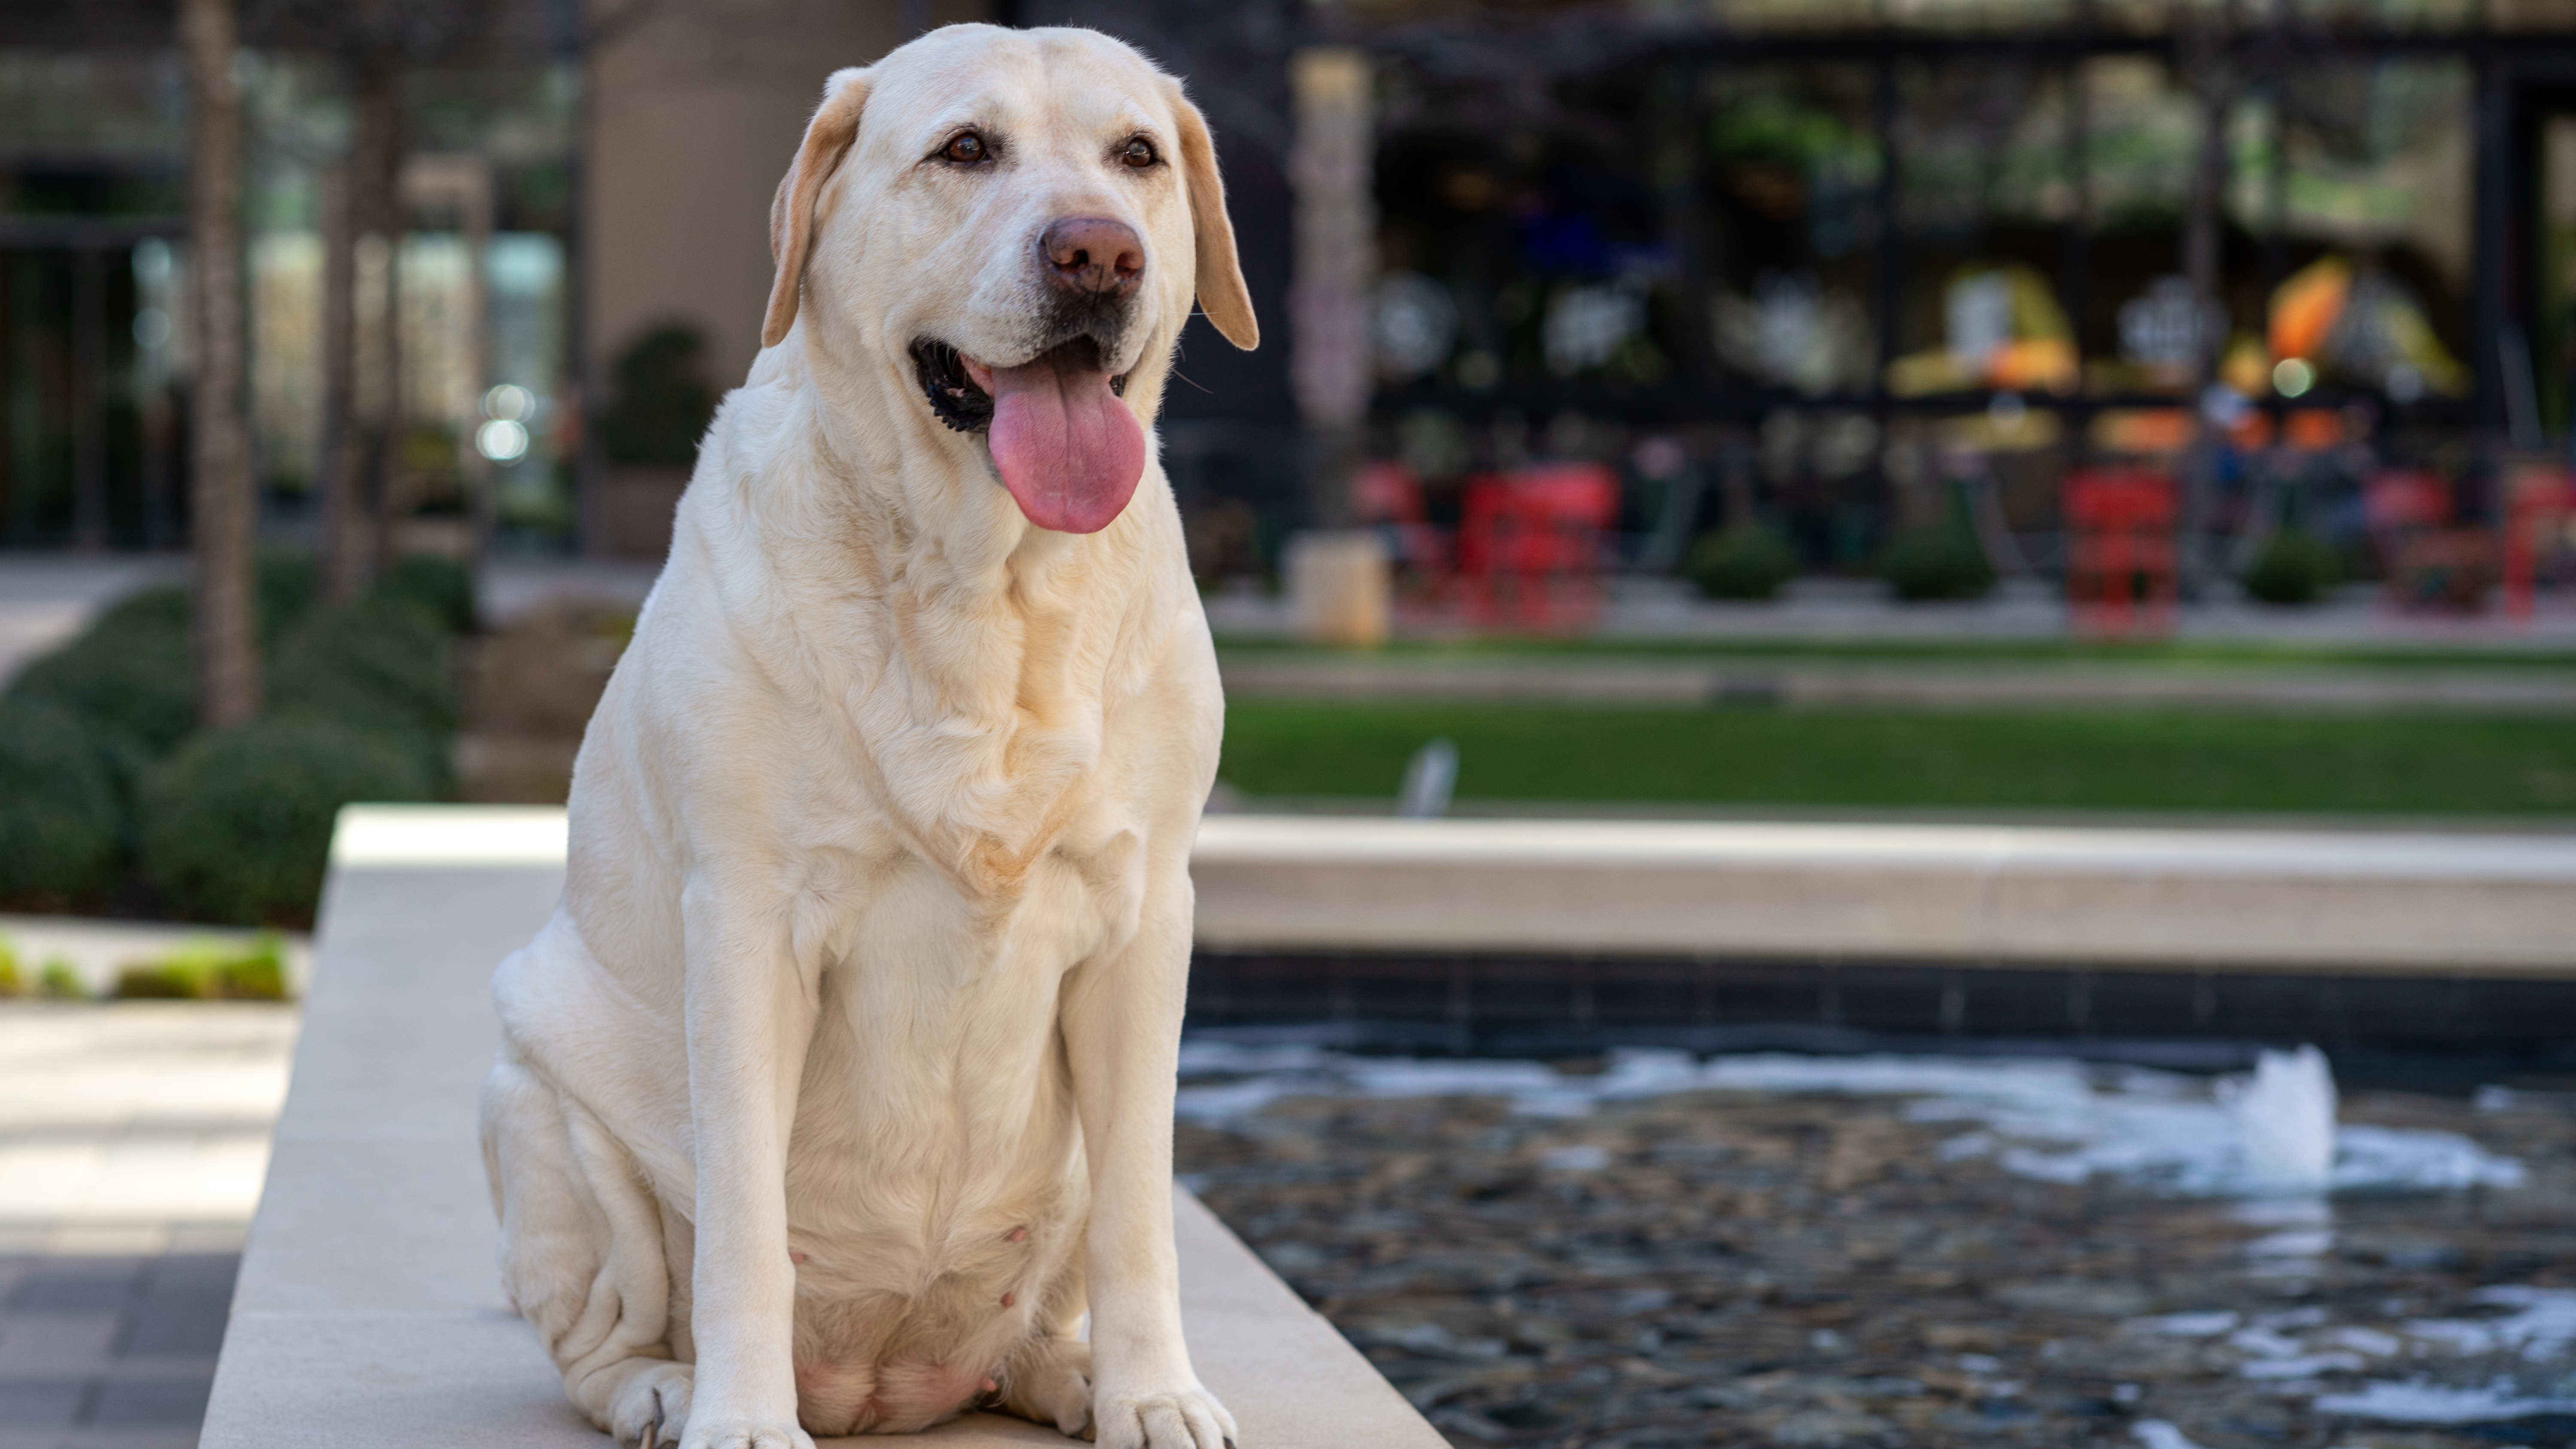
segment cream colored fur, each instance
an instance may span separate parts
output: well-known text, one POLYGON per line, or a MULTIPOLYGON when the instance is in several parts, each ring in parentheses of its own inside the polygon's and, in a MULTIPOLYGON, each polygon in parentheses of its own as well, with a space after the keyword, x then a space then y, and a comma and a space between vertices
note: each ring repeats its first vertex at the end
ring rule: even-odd
POLYGON ((1125 46, 1090 32, 955 26, 833 79, 779 196, 769 344, 718 413, 678 512, 671 555, 583 743, 572 792, 569 884, 556 915, 495 977, 506 1041, 483 1097, 484 1136, 511 1295, 559 1363, 572 1401, 621 1443, 704 1449, 808 1449, 811 1433, 914 1430, 984 1401, 1114 1446, 1220 1449, 1234 1422, 1195 1377, 1181 1336, 1169 1201, 1171 1101, 1193 914, 1187 855, 1214 769, 1223 713, 1211 647, 1158 461, 1109 527, 1081 537, 1031 527, 996 479, 982 438, 946 429, 923 400, 906 348, 931 334, 990 364, 1018 365, 1035 351, 1036 234, 1065 215, 1125 219, 1146 243, 1145 280, 1113 370, 1131 370, 1124 400, 1149 427, 1193 295, 1238 345, 1255 339, 1205 126, 1178 86, 1125 46), (968 125, 1004 142, 1002 163, 973 174, 926 161, 968 125), (1112 152, 1143 134, 1167 164, 1127 170, 1112 152))

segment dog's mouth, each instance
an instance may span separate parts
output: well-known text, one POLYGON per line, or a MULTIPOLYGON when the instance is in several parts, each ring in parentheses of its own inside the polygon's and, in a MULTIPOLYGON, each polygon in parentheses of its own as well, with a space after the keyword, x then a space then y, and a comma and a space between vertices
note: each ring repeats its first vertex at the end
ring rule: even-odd
MULTIPOLYGON (((967 360, 956 348, 932 338, 917 339, 909 348, 918 381, 935 415, 951 430, 976 435, 987 431, 993 421, 995 402, 989 387, 992 370, 967 360)), ((1096 360, 1099 345, 1087 336, 1061 344, 1057 350, 1088 346, 1096 360)), ((1112 394, 1122 398, 1128 375, 1121 372, 1108 379, 1112 394)))
POLYGON ((1065 341, 1019 366, 989 367, 932 338, 917 339, 910 348, 918 380, 935 414, 953 431, 987 434, 995 469, 1026 517, 1041 528, 1089 534, 1106 526, 1122 512, 1141 476, 1145 444, 1136 416, 1122 403, 1126 375, 1109 375, 1099 344, 1087 335, 1065 341))

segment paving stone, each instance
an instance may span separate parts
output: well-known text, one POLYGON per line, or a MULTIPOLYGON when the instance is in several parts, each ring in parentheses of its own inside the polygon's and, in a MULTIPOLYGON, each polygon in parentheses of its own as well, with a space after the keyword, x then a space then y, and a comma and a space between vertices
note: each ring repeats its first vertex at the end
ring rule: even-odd
POLYGON ((239 1258, 228 1255, 171 1255, 156 1261, 129 1316, 130 1327, 118 1351, 120 1357, 155 1355, 213 1355, 221 1349, 239 1258))
POLYGON ((121 1311, 53 1312, 30 1313, 21 1311, 0 1319, 0 1379, 61 1375, 89 1375, 107 1364, 126 1323, 121 1311))
POLYGON ((107 1380, 102 1383, 85 1419, 88 1424, 100 1426, 158 1426, 179 1425, 194 1429, 203 1419, 211 1385, 211 1375, 107 1380))
POLYGON ((44 1258, 32 1264, 13 1301, 6 1305, 12 1314, 117 1311, 127 1305, 148 1260, 142 1256, 44 1258))
POLYGON ((225 1254, 195 1254, 153 1259, 45 1259, 24 1263, 19 1290, 0 1311, 0 1449, 154 1449, 196 1442, 220 1349, 239 1259, 225 1254), (111 1307, 68 1308, 63 1305, 100 1303, 111 1307))
POLYGON ((74 1424, 89 1392, 90 1385, 81 1379, 0 1377, 0 1421, 16 1432, 34 1432, 58 1427, 67 1429, 74 1424))
POLYGON ((184 1426, 161 1426, 147 1427, 119 1426, 79 1429, 61 1439, 61 1449, 196 1449, 200 1438, 194 1422, 184 1426))

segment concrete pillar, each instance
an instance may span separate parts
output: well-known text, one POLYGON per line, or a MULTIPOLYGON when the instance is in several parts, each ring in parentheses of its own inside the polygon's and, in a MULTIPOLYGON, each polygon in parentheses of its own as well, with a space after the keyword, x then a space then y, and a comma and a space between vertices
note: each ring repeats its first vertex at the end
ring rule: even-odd
POLYGON ((1337 47, 1298 51, 1291 63, 1297 122, 1289 171, 1295 196, 1295 233, 1291 383, 1312 448, 1307 479, 1314 523, 1330 529, 1348 523, 1348 477, 1356 462, 1372 386, 1368 292, 1376 270, 1372 169, 1373 132, 1369 62, 1364 53, 1337 47))

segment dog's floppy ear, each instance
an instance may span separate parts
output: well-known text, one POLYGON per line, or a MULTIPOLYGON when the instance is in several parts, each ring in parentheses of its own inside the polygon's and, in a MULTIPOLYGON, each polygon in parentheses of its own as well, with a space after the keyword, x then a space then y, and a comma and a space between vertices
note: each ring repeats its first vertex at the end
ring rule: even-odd
POLYGON ((771 214, 771 247, 776 270, 762 332, 763 347, 775 346, 789 333, 798 311, 802 276, 815 232, 817 199, 823 186, 839 166, 855 138, 870 85, 865 68, 847 68, 834 73, 826 83, 824 98, 809 123, 798 151, 776 193, 771 214))
POLYGON ((1242 350, 1251 350, 1259 344, 1259 329, 1240 266, 1211 135, 1201 112, 1185 97, 1178 82, 1167 77, 1165 83, 1180 132, 1180 164, 1192 219, 1196 256, 1195 289, 1200 308, 1221 335, 1242 350))

